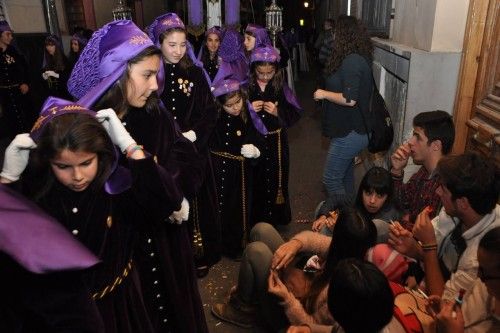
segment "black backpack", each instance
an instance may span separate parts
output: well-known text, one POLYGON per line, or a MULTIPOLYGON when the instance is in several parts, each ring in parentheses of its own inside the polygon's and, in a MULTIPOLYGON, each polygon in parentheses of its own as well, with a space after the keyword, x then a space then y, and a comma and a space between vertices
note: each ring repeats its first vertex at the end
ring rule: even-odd
POLYGON ((386 106, 385 102, 378 89, 373 79, 373 91, 371 95, 368 107, 368 110, 360 110, 367 133, 369 136, 369 141, 367 149, 371 153, 375 153, 387 151, 390 148, 393 141, 394 134, 394 130, 391 118, 386 106))

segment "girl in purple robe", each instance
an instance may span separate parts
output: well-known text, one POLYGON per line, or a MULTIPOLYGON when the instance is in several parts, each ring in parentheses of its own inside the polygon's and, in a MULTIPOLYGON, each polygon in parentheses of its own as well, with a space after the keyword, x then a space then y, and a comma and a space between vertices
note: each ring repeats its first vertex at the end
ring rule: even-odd
POLYGON ((88 41, 89 40, 82 35, 83 34, 75 33, 72 37, 70 43, 70 50, 68 54, 68 68, 69 68, 68 72, 71 73, 71 72, 79 58, 79 57, 88 41))
POLYGON ((262 135, 267 133, 265 127, 252 109, 245 92, 241 89, 239 81, 231 79, 220 81, 213 89, 213 93, 216 98, 219 109, 219 117, 210 141, 210 145, 217 189, 217 199, 222 228, 222 253, 231 258, 239 258, 247 242, 249 231, 250 200, 252 184, 252 174, 253 162, 259 158, 264 139, 262 135), (254 118, 257 124, 253 122, 254 118))
POLYGON ((171 114, 161 107, 156 91, 161 90, 160 77, 161 51, 157 49, 147 35, 129 20, 110 22, 94 33, 75 66, 68 84, 70 92, 84 106, 94 106, 94 109, 113 108, 126 129, 152 155, 157 162, 165 197, 162 203, 164 209, 168 211, 171 218, 159 220, 144 207, 143 212, 147 217, 144 221, 154 221, 154 223, 144 223, 145 230, 140 234, 134 248, 134 266, 139 272, 144 302, 155 332, 206 332, 207 329, 195 274, 187 225, 181 222, 188 220, 189 204, 183 197, 189 197, 200 187, 203 171, 199 156, 191 142, 182 136, 171 114), (181 224, 170 223, 171 219, 181 224))
POLYGON ((218 55, 218 51, 221 43, 222 37, 222 31, 219 26, 215 26, 205 31, 205 40, 201 48, 198 56, 198 60, 202 62, 205 70, 210 78, 211 81, 213 81, 219 69, 220 58, 218 55))
POLYGON ((162 51, 165 86, 160 96, 163 103, 179 125, 182 135, 195 144, 199 154, 199 160, 204 166, 204 180, 198 192, 188 198, 190 202, 190 218, 188 222, 190 226, 198 277, 204 277, 208 272, 209 267, 220 260, 221 240, 220 222, 217 210, 215 183, 208 145, 208 141, 213 131, 217 118, 217 111, 203 67, 194 57, 191 45, 186 39, 187 34, 184 24, 175 13, 167 13, 155 19, 148 28, 149 36, 162 51))
POLYGON ((64 98, 68 98, 68 93, 66 88, 66 84, 69 76, 68 65, 67 59, 63 51, 60 40, 56 35, 50 35, 45 39, 44 58, 42 68, 42 75, 48 95, 64 98))
MULTIPOLYGON (((87 296, 96 302, 107 332, 156 332, 144 303, 136 261, 135 245, 140 234, 169 218, 170 211, 165 208, 166 197, 159 169, 152 156, 144 152, 124 127, 113 110, 107 109, 95 113, 77 104, 51 97, 45 102, 41 113, 30 134, 21 134, 16 137, 6 151, 3 169, 0 175, 2 182, 14 182, 22 178, 20 185, 24 193, 66 228, 102 262, 85 276, 85 281, 91 291, 87 296), (127 161, 127 168, 117 166, 117 154, 113 145, 118 146, 127 161), (29 168, 24 171, 29 155, 29 168)), ((166 317, 171 316, 167 311, 166 317)))
POLYGON ((291 213, 288 190, 289 162, 289 153, 287 129, 298 121, 301 115, 302 109, 291 91, 283 80, 282 74, 279 70, 279 55, 273 47, 268 47, 257 48, 253 51, 250 59, 251 63, 251 72, 249 86, 249 99, 254 109, 269 132, 265 137, 265 144, 260 161, 255 169, 253 191, 252 220, 253 224, 264 221, 273 225, 290 223, 291 213))

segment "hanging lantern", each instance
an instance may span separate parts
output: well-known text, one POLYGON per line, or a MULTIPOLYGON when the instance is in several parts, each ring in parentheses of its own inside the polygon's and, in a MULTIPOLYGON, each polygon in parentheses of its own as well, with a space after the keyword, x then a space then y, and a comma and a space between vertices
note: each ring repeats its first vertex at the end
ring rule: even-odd
POLYGON ((276 4, 276 0, 272 0, 271 5, 265 9, 266 17, 266 27, 270 33, 273 44, 273 46, 276 46, 276 38, 278 33, 282 31, 282 8, 276 4))
POLYGON ((119 0, 117 5, 112 11, 114 21, 115 20, 132 20, 132 13, 131 8, 124 4, 123 0, 119 0))

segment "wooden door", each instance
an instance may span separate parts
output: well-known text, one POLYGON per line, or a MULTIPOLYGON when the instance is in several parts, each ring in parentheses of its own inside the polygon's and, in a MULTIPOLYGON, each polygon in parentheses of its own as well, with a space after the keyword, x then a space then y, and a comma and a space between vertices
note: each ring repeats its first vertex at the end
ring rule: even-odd
POLYGON ((494 158, 498 166, 500 166, 500 14, 500 0, 472 0, 470 4, 467 27, 464 42, 464 54, 461 66, 461 74, 455 110, 455 118, 457 137, 454 152, 459 153, 469 150, 478 151, 487 156, 494 158))

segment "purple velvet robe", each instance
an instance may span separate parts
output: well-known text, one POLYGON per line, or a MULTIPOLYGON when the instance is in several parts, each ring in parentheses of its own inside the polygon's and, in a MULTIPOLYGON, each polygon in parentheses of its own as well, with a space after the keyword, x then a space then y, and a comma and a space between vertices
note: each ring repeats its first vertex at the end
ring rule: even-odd
POLYGON ((289 150, 287 132, 287 128, 296 123, 300 118, 302 111, 294 101, 290 102, 287 99, 283 90, 276 91, 269 82, 263 92, 258 85, 250 85, 249 90, 249 100, 252 102, 258 100, 278 103, 278 117, 271 115, 263 110, 257 113, 270 133, 265 136, 265 145, 261 154, 260 160, 254 171, 252 216, 252 222, 255 223, 264 221, 274 225, 281 224, 288 224, 291 220, 291 213, 288 190, 289 164, 289 150), (277 200, 282 197, 284 201, 277 200))
POLYGON ((198 192, 188 197, 190 201, 190 212, 189 223, 193 237, 199 227, 203 241, 203 248, 195 248, 196 266, 212 265, 220 259, 221 232, 219 216, 216 207, 216 191, 212 165, 208 145, 208 141, 213 131, 217 117, 217 112, 214 99, 202 70, 195 65, 183 70, 179 64, 164 64, 165 74, 165 87, 161 96, 162 101, 177 123, 180 128, 181 132, 194 131, 196 135, 195 145, 199 154, 199 161, 204 167, 204 180, 198 192))

